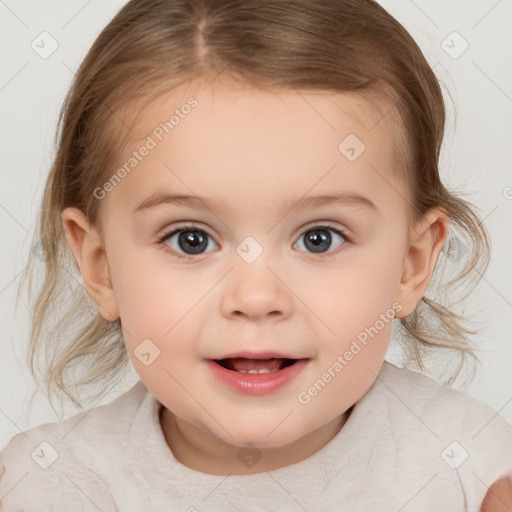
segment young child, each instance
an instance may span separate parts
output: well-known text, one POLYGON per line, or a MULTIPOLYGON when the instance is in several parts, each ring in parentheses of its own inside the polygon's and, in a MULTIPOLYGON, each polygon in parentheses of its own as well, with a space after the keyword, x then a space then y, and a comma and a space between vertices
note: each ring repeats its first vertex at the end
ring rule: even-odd
POLYGON ((43 353, 49 363, 44 375, 49 393, 56 390, 80 404, 79 391, 104 393, 130 361, 141 380, 112 403, 90 409, 63 421, 38 426, 15 436, 1 454, 0 511, 329 511, 500 511, 512 508, 512 429, 494 409, 427 376, 385 361, 395 323, 410 359, 420 366, 430 348, 474 357, 462 318, 428 291, 436 267, 436 276, 453 240, 466 240, 468 260, 459 276, 463 279, 486 267, 487 234, 469 204, 451 194, 441 182, 437 166, 445 119, 441 87, 414 40, 395 19, 373 0, 131 0, 104 29, 80 67, 61 114, 58 151, 44 193, 39 236, 46 266, 45 281, 35 303, 30 358, 33 374, 43 353), (71 286, 80 275, 84 289, 71 286))

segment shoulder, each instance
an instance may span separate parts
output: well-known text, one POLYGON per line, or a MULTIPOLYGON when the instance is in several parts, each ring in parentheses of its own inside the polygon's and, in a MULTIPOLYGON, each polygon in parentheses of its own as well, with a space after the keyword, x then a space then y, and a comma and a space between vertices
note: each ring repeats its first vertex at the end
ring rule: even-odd
POLYGON ((438 426, 441 430, 444 426, 454 432, 462 433, 467 432, 476 437, 484 435, 487 429, 498 431, 506 438, 512 434, 512 427, 490 406, 464 392, 439 383, 426 375, 407 369, 398 367, 386 360, 378 377, 389 392, 390 400, 402 399, 403 403, 409 405, 417 415, 428 418, 433 427, 438 426))
POLYGON ((48 510, 60 500, 64 503, 77 503, 76 511, 89 511, 85 496, 95 496, 95 504, 102 503, 106 512, 116 510, 109 492, 95 468, 98 462, 113 457, 123 449, 123 443, 127 440, 132 419, 148 392, 141 381, 110 403, 80 413, 62 421, 40 425, 14 436, 0 454, 0 511, 5 512, 15 512, 19 510, 34 511, 46 506, 48 510), (58 494, 51 495, 50 489, 59 489, 58 494))
POLYGON ((495 483, 498 495, 509 492, 507 478, 512 479, 512 427, 495 409, 463 392, 441 384, 428 376, 406 369, 400 368, 386 361, 378 377, 382 382, 386 391, 383 395, 388 403, 388 409, 394 411, 394 429, 402 435, 410 438, 412 443, 434 439, 433 443, 425 442, 425 449, 437 448, 436 457, 440 458, 459 483, 468 506, 468 510, 479 510, 485 496, 495 496, 489 490, 495 483), (419 425, 421 421, 431 432, 428 436, 419 434, 412 436, 407 431, 412 424, 419 425), (412 415, 419 420, 414 423, 402 420, 412 415))

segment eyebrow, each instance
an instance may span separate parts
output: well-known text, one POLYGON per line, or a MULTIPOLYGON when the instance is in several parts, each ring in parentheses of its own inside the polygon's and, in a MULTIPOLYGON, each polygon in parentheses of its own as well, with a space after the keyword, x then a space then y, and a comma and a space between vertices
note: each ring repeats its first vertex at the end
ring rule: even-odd
MULTIPOLYGON (((354 193, 344 193, 342 194, 328 194, 310 197, 306 197, 289 201, 285 203, 284 210, 289 211, 296 208, 300 209, 313 208, 335 203, 359 206, 364 206, 378 212, 378 209, 374 202, 362 195, 354 193)), ((225 207, 220 205, 221 204, 225 205, 225 202, 219 203, 219 207, 215 208, 215 201, 208 198, 200 198, 199 196, 183 195, 175 195, 164 192, 156 192, 142 202, 134 209, 134 213, 147 210, 159 206, 167 204, 172 205, 179 205, 203 209, 216 210, 221 210, 225 207)))

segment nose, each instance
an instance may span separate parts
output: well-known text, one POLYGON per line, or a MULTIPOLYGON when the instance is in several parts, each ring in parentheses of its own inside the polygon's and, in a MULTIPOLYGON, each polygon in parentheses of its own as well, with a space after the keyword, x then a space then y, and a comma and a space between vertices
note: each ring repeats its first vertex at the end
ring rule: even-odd
POLYGON ((221 303, 222 314, 229 318, 245 317, 252 320, 257 320, 269 317, 279 321, 290 316, 292 308, 292 293, 288 287, 284 276, 280 276, 277 271, 266 266, 265 260, 261 258, 250 264, 243 261, 238 262, 227 277, 229 281, 223 295, 221 303))

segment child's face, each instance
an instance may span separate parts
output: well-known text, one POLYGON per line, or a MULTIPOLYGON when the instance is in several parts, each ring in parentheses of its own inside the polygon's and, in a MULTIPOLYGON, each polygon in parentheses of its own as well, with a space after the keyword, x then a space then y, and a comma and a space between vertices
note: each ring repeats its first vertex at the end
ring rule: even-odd
POLYGON ((105 197, 104 230, 108 268, 130 358, 141 379, 156 398, 177 416, 180 428, 239 447, 249 442, 262 447, 279 447, 339 421, 340 415, 360 399, 374 382, 385 357, 392 330, 393 304, 399 313, 405 296, 402 286, 408 244, 407 191, 393 170, 392 125, 353 96, 290 92, 275 94, 212 85, 203 92, 193 91, 198 106, 183 109, 192 91, 175 92, 151 105, 135 123, 134 142, 119 161, 119 168, 137 151, 139 161, 105 197), (259 353, 270 352, 301 361, 278 386, 271 373, 256 375, 226 370, 211 361, 239 352, 259 353), (164 200, 151 207, 136 209, 151 197, 192 196, 198 201, 175 203, 164 200), (191 223, 200 233, 177 234, 160 243, 158 237, 191 223), (167 133, 158 127, 177 110, 174 127, 167 133), (319 196, 338 197, 338 201, 313 202, 319 196), (352 133, 366 145, 365 151, 353 136, 339 146, 352 133), (324 226, 346 233, 346 239, 324 226), (235 378, 232 385, 218 375, 235 378))

